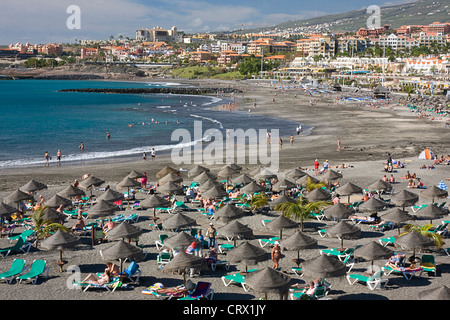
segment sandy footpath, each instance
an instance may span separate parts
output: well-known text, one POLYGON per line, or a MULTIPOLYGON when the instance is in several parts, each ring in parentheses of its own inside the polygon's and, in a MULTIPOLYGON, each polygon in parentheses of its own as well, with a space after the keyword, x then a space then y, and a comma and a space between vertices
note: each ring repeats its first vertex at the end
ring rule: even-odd
MULTIPOLYGON (((430 161, 417 159, 418 154, 427 146, 437 154, 450 154, 450 129, 444 127, 442 121, 418 120, 417 115, 400 106, 372 108, 356 103, 334 104, 336 95, 320 97, 306 95, 302 92, 291 90, 281 91, 272 85, 242 82, 218 82, 217 85, 234 85, 244 90, 240 98, 241 109, 296 121, 315 127, 309 136, 297 136, 293 127, 294 145, 289 145, 289 137, 283 137, 284 144, 280 154, 280 177, 286 170, 298 167, 310 169, 316 157, 320 163, 328 159, 332 168, 344 163, 351 167, 339 170, 344 174, 340 184, 350 181, 364 188, 384 175, 383 164, 389 151, 395 159, 405 162, 406 167, 393 173, 398 182, 395 186, 396 191, 402 191, 408 183, 402 178, 408 170, 417 174, 427 186, 436 185, 443 179, 449 186, 450 166, 438 166, 432 170, 419 169, 423 164, 430 165, 430 161), (338 137, 342 142, 342 151, 336 151, 338 137), (309 99, 318 99, 317 105, 309 106, 309 99), (252 108, 256 98, 257 108, 252 108)), ((156 262, 158 251, 155 246, 155 242, 163 232, 172 236, 173 232, 152 230, 149 225, 153 211, 125 209, 122 214, 138 213, 140 218, 136 224, 145 231, 138 241, 148 253, 144 261, 139 262, 142 273, 140 282, 110 293, 103 290, 93 290, 81 293, 68 287, 67 282, 72 275, 66 272, 60 273, 54 262, 59 258, 59 252, 46 251, 41 248, 32 248, 28 254, 15 254, 0 259, 0 272, 8 270, 14 258, 25 258, 28 265, 35 259, 46 259, 50 270, 48 279, 40 279, 37 285, 0 283, 0 298, 6 300, 24 299, 51 300, 156 300, 141 293, 143 289, 157 282, 170 286, 182 284, 182 277, 158 270, 156 262)), ((113 189, 132 170, 148 173, 150 183, 156 183, 155 173, 167 165, 180 168, 172 164, 169 155, 159 155, 154 162, 140 159, 112 160, 90 163, 63 163, 60 168, 52 164, 49 168, 39 167, 8 169, 0 170, 0 200, 33 178, 50 186, 39 193, 48 198, 88 172, 106 181, 113 189)), ((390 274, 387 289, 371 291, 363 284, 349 285, 345 278, 328 280, 333 285, 328 298, 351 300, 414 300, 419 292, 442 284, 450 286, 450 257, 442 250, 432 250, 438 265, 438 273, 436 277, 425 273, 419 278, 408 281, 400 276, 390 274)), ((242 264, 232 264, 228 273, 223 269, 203 271, 201 275, 191 278, 192 282, 211 281, 215 300, 256 300, 263 295, 252 290, 246 292, 238 285, 224 286, 220 276, 244 269, 242 264)), ((112 243, 104 243, 92 247, 89 236, 84 236, 81 244, 73 250, 66 250, 63 257, 71 265, 78 266, 83 276, 91 272, 101 272, 105 267, 98 251, 109 247, 112 243)), ((305 232, 318 240, 319 248, 300 251, 301 257, 306 260, 317 256, 320 249, 339 246, 339 239, 321 238, 316 231, 334 225, 333 221, 308 220, 305 225, 305 232)), ((248 241, 258 245, 258 239, 277 235, 262 225, 261 220, 274 218, 278 213, 272 211, 266 214, 247 215, 239 220, 254 230, 255 238, 248 241)), ((366 225, 360 225, 362 232, 359 238, 345 241, 346 246, 363 244, 397 234, 397 230, 382 232, 372 230, 366 225)), ((296 252, 283 251, 284 257, 280 263, 282 270, 292 277, 292 281, 303 283, 311 279, 301 278, 290 272, 296 252)), ((184 213, 196 219, 201 229, 205 232, 210 220, 193 209, 184 213)), ((358 262, 351 272, 365 272, 369 262, 358 262)), ((253 267, 260 268, 273 265, 268 259, 253 267)), ((244 165, 242 172, 249 173, 256 165, 244 165)), ((4 236, 0 241, 0 247, 9 246, 8 240, 4 236)), ((190 184, 191 180, 183 170, 184 184, 190 184)), ((213 173, 217 173, 221 165, 210 166, 213 173)), ((282 237, 287 237, 296 230, 285 230, 282 237)), ((76 222, 70 218, 65 224, 70 227, 76 222)), ((137 199, 142 200, 147 195, 138 192, 137 199)), ((180 165, 187 171, 195 165, 180 165)), ((417 225, 426 224, 428 220, 417 220, 417 225)), ((170 215, 162 212, 159 218, 164 219, 170 215)), ((419 203, 428 203, 428 199, 421 197, 419 203)), ((448 216, 432 222, 437 225, 448 216)), ((375 261, 376 265, 382 266, 386 261, 375 261)), ((277 295, 269 294, 269 299, 278 299, 277 295)), ((219 239, 219 243, 226 243, 227 239, 219 239)), ((16 235, 24 229, 16 228, 16 235)), ((351 200, 358 200, 358 195, 351 200)))

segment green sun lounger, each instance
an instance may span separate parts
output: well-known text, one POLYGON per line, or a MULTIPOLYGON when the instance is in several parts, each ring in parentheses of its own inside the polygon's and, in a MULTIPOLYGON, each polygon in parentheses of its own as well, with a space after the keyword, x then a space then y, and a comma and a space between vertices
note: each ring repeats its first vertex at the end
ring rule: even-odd
POLYGON ((46 261, 44 260, 34 260, 29 271, 16 277, 16 280, 20 283, 23 281, 29 282, 35 284, 37 283, 37 279, 46 272, 46 273, 45 277, 48 278, 48 273, 49 269, 46 265, 46 261))
POLYGON ((22 259, 14 259, 12 264, 9 270, 0 274, 0 280, 4 280, 9 283, 11 283, 13 279, 17 276, 24 270, 25 264, 26 261, 22 259))
MULTIPOLYGON (((221 278, 225 286, 228 286, 233 283, 236 283, 241 285, 245 292, 248 292, 250 288, 245 284, 245 275, 242 274, 238 272, 230 275, 226 275, 221 278)), ((251 272, 259 270, 257 269, 251 269, 247 271, 248 273, 251 272)))

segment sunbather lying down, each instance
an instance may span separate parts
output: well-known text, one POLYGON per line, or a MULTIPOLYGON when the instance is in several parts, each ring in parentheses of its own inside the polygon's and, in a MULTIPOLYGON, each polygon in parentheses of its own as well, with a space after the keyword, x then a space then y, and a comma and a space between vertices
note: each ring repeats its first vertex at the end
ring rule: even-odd
POLYGON ((153 291, 159 294, 167 294, 176 295, 181 294, 188 293, 189 290, 185 287, 181 285, 180 286, 165 288, 158 289, 154 289, 153 291))

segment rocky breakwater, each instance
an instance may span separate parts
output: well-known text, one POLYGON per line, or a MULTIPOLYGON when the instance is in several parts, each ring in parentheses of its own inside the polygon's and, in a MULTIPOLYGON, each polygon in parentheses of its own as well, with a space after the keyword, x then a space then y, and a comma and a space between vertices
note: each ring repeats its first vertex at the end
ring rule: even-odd
POLYGON ((200 95, 222 93, 237 93, 242 91, 234 88, 221 88, 203 87, 199 88, 185 87, 158 87, 156 88, 93 88, 71 89, 64 89, 59 92, 78 92, 97 93, 120 94, 169 94, 192 95, 200 95))

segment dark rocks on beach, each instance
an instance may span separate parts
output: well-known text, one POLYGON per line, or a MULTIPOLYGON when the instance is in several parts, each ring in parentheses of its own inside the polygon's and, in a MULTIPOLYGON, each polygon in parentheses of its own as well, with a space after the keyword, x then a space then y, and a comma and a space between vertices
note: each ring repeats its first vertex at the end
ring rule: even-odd
POLYGON ((93 74, 63 74, 61 75, 40 75, 33 77, 33 79, 46 80, 100 80, 104 79, 104 76, 93 74))
POLYGON ((182 94, 193 95, 210 94, 219 92, 228 93, 232 93, 240 92, 239 90, 232 88, 213 88, 209 87, 199 88, 182 87, 174 88, 163 88, 159 87, 157 88, 94 88, 72 89, 64 89, 59 92, 79 92, 100 93, 123 94, 149 94, 153 93, 170 94, 182 94))

